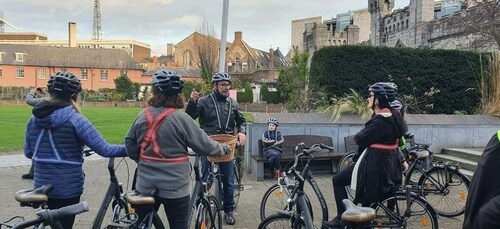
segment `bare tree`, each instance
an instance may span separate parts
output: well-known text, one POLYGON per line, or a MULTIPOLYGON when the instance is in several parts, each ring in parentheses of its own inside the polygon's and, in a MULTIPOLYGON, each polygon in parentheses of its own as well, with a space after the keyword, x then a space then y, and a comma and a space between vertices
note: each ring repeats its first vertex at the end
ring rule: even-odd
POLYGON ((500 0, 467 0, 468 7, 467 10, 463 10, 460 15, 453 17, 452 26, 461 31, 464 35, 468 35, 474 37, 474 41, 472 42, 472 46, 478 49, 490 47, 495 44, 499 50, 500 46, 500 0))
POLYGON ((198 30, 199 36, 195 36, 195 44, 196 56, 195 61, 200 69, 201 75, 205 83, 205 89, 210 89, 210 84, 212 75, 216 72, 218 64, 219 52, 219 46, 220 44, 216 38, 216 34, 214 28, 204 21, 198 30))

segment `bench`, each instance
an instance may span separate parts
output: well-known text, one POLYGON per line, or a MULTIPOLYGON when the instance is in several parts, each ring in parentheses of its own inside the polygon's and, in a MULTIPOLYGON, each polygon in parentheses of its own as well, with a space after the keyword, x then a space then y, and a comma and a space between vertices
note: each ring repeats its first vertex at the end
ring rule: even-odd
MULTIPOLYGON (((283 163, 287 163, 294 159, 296 154, 303 150, 299 148, 297 153, 295 150, 296 145, 302 142, 309 146, 316 144, 322 143, 326 145, 333 146, 333 142, 332 138, 328 136, 308 135, 285 135, 283 144, 283 151, 280 162, 282 163, 282 167, 285 169, 283 163)), ((254 172, 257 180, 263 180, 266 172, 270 173, 269 165, 263 151, 262 141, 260 138, 258 141, 258 154, 252 156, 253 163, 254 163, 252 171, 254 172)), ((329 169, 330 171, 335 172, 337 171, 337 164, 340 159, 345 153, 334 152, 330 150, 326 150, 314 154, 314 159, 313 164, 317 161, 328 161, 329 169)))

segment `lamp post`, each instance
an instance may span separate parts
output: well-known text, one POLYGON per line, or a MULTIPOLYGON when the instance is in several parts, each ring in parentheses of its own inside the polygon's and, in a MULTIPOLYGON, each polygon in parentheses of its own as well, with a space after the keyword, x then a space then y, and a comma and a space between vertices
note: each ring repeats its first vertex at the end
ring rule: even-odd
POLYGON ((222 18, 221 33, 221 37, 220 41, 221 41, 220 47, 219 64, 219 72, 222 73, 225 71, 225 66, 226 46, 228 20, 228 16, 229 0, 223 0, 223 9, 222 18))

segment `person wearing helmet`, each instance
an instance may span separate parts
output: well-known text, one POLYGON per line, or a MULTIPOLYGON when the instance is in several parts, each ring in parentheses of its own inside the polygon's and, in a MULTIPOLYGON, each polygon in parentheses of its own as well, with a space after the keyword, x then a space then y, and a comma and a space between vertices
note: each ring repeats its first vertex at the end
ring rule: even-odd
MULTIPOLYGON (((193 121, 190 116, 177 110, 184 107, 184 100, 181 94, 184 82, 175 71, 159 70, 153 74, 152 86, 153 96, 148 101, 148 107, 138 114, 125 139, 125 143, 128 156, 138 163, 137 175, 136 192, 141 193, 150 193, 156 190, 155 201, 156 210, 162 203, 171 228, 187 229, 190 210, 190 179, 186 179, 191 171, 187 146, 200 155, 220 156, 230 152, 229 146, 211 140, 193 121)), ((139 216, 138 222, 142 221, 149 209, 148 207, 137 207, 136 211, 139 216)))
MULTIPOLYGON (((229 93, 231 86, 231 77, 226 73, 215 73, 211 80, 213 91, 209 94, 201 97, 199 93, 193 90, 191 94, 190 99, 186 108, 186 113, 194 119, 199 118, 200 127, 209 135, 222 134, 235 134, 241 145, 244 145, 246 140, 246 121, 239 108, 238 104, 233 98, 229 97, 229 93)), ((228 225, 235 225, 234 212, 234 160, 229 162, 218 163, 220 171, 222 175, 223 191, 223 206, 225 214, 224 219, 228 225)), ((202 178, 205 182, 208 176, 211 164, 206 157, 202 157, 202 178)))
POLYGON ((341 201, 347 198, 346 186, 351 184, 351 188, 356 190, 356 196, 353 202, 365 206, 370 206, 372 203, 383 200, 386 196, 391 194, 392 187, 401 183, 402 175, 402 170, 401 165, 397 151, 398 145, 398 139, 408 130, 405 121, 397 111, 391 107, 389 103, 395 100, 396 92, 393 86, 383 82, 379 82, 370 86, 369 91, 368 105, 374 112, 370 120, 366 123, 364 128, 355 135, 354 139, 359 148, 353 160, 357 162, 349 166, 335 175, 332 179, 335 199, 337 206, 337 215, 332 221, 323 221, 323 226, 334 228, 342 227, 341 216, 345 209, 341 201))
MULTIPOLYGON (((398 150, 401 162, 402 162, 403 171, 405 172, 409 169, 409 165, 406 159, 407 159, 408 153, 407 147, 406 133, 402 136, 399 141, 399 145, 398 150)), ((390 102, 390 106, 394 109, 399 112, 400 116, 404 118, 405 110, 406 110, 406 106, 404 102, 400 97, 396 97, 394 101, 390 102)))
MULTIPOLYGON (((35 105, 32 111, 33 115, 28 122, 24 147, 24 153, 26 157, 32 159, 34 166, 34 187, 37 188, 43 185, 54 185, 54 190, 48 193, 48 209, 55 209, 78 203, 83 192, 85 175, 82 168, 83 160, 83 151, 85 144, 103 157, 121 157, 126 156, 125 147, 121 145, 112 145, 107 143, 97 129, 81 114, 77 102, 78 94, 82 91, 81 82, 76 76, 68 72, 57 72, 48 79, 47 86, 50 98, 35 105)), ((63 228, 68 229, 73 228, 74 216, 60 220, 63 228)))
POLYGON ((277 128, 279 124, 278 120, 274 118, 270 118, 268 121, 268 130, 263 133, 262 138, 263 150, 266 157, 269 163, 271 168, 270 168, 274 175, 274 178, 283 177, 282 170, 280 161, 282 150, 282 145, 284 141, 283 136, 277 128))

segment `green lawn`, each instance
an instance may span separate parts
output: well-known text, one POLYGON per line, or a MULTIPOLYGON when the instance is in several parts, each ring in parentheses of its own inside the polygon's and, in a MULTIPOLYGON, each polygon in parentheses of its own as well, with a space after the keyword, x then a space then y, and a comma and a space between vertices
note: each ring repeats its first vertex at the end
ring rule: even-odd
MULTIPOLYGON (((117 144, 122 143, 125 135, 136 116, 143 108, 127 108, 121 107, 117 108, 109 107, 83 107, 82 110, 83 115, 89 119, 98 129, 108 142, 117 144)), ((24 105, 17 106, 13 105, 11 106, 7 105, 5 106, 0 106, 0 154, 7 154, 22 151, 25 135, 26 125, 31 115, 31 107, 24 105)), ((243 113, 248 122, 250 119, 250 113, 243 113)))

